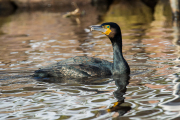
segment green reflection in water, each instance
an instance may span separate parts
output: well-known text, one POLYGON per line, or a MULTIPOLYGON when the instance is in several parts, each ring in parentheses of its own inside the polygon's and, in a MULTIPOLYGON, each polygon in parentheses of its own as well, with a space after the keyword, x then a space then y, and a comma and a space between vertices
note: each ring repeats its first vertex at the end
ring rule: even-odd
MULTIPOLYGON (((121 1, 117 3, 112 4, 109 10, 105 16, 103 22, 108 21, 112 21, 117 23, 121 25, 122 27, 128 25, 136 24, 136 25, 140 24, 139 25, 150 23, 153 19, 153 14, 150 8, 148 7, 144 4, 138 0, 134 1, 133 2, 133 3, 125 1, 121 1)), ((132 27, 130 26, 129 26, 127 27, 132 27)), ((128 28, 127 28, 126 29, 130 29, 128 28)), ((126 28, 122 28, 124 29, 126 28)))
POLYGON ((92 102, 103 102, 109 100, 107 99, 100 99, 91 101, 92 102))
POLYGON ((80 93, 80 91, 79 90, 75 90, 65 89, 60 90, 63 91, 74 93, 80 93))

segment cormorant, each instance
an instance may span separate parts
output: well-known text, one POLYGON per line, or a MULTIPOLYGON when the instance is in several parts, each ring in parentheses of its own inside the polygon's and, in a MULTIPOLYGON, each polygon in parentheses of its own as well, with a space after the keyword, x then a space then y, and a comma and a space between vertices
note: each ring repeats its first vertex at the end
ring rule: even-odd
POLYGON ((100 25, 97 25, 91 26, 91 30, 102 32, 102 34, 105 34, 110 40, 112 44, 113 48, 113 63, 109 62, 110 61, 100 59, 98 58, 82 56, 79 56, 67 59, 50 65, 35 71, 34 77, 54 77, 73 78, 78 78, 94 76, 104 76, 120 74, 130 74, 130 69, 128 64, 124 58, 123 56, 122 49, 122 39, 120 27, 115 23, 111 22, 107 22, 100 25))

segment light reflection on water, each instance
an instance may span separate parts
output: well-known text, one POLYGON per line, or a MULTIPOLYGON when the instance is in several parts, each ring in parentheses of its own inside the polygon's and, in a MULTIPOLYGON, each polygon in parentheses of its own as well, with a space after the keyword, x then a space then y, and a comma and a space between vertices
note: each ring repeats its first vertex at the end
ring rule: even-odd
POLYGON ((123 76, 119 81, 113 78, 101 78, 81 79, 77 80, 71 79, 68 80, 56 78, 48 80, 46 79, 39 81, 30 77, 35 69, 46 65, 75 56, 86 56, 97 57, 111 61, 113 57, 111 43, 105 36, 98 33, 92 33, 88 30, 90 25, 97 24, 97 20, 98 13, 94 10, 95 21, 87 20, 93 16, 87 15, 81 18, 81 24, 79 25, 69 18, 61 18, 63 13, 35 11, 31 13, 25 12, 19 13, 3 18, 9 20, 1 26, 1 32, 0 57, 0 85, 1 92, 0 97, 0 118, 5 119, 91 119, 95 118, 102 119, 124 118, 125 119, 163 119, 178 118, 179 110, 179 80, 178 67, 179 63, 178 56, 179 47, 177 43, 178 39, 178 26, 170 20, 170 15, 162 13, 161 7, 166 7, 166 4, 159 3, 156 8, 154 15, 154 21, 147 7, 140 3, 136 3, 142 5, 141 9, 146 10, 147 14, 145 21, 137 16, 142 16, 138 9, 133 17, 129 11, 128 16, 124 13, 119 12, 127 10, 126 4, 120 9, 121 3, 112 5, 107 13, 104 17, 104 21, 114 21, 121 25, 123 40, 123 49, 124 55, 130 65, 132 72, 130 83, 123 83, 123 76), (125 99, 123 104, 123 94, 125 99), (114 9, 118 7, 120 10, 114 9), (127 84, 127 91, 125 88, 127 84))

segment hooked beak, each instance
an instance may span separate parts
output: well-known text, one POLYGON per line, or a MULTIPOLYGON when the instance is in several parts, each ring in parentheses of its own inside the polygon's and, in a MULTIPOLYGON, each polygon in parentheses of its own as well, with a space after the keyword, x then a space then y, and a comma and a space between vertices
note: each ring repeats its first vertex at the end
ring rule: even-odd
POLYGON ((99 25, 94 25, 92 26, 91 27, 91 31, 99 31, 103 33, 105 33, 107 29, 106 29, 99 25))

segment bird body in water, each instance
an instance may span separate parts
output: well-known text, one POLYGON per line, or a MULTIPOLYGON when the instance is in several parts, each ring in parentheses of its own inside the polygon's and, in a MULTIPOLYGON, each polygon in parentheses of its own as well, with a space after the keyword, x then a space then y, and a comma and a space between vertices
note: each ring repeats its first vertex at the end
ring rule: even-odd
POLYGON ((120 27, 115 23, 111 22, 107 22, 109 23, 104 23, 100 25, 91 26, 91 30, 97 31, 101 32, 107 36, 108 36, 111 41, 113 48, 113 63, 109 62, 106 60, 104 60, 97 58, 83 56, 79 56, 67 59, 50 65, 35 71, 34 77, 49 77, 78 78, 96 76, 104 76, 120 74, 130 74, 130 69, 128 64, 124 58, 122 52, 122 39, 120 27))

